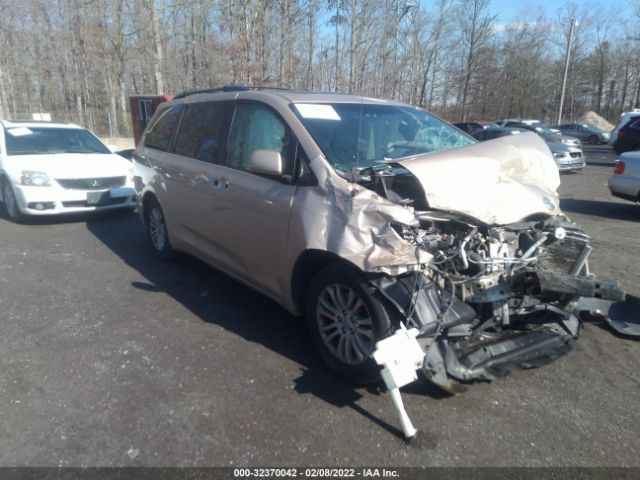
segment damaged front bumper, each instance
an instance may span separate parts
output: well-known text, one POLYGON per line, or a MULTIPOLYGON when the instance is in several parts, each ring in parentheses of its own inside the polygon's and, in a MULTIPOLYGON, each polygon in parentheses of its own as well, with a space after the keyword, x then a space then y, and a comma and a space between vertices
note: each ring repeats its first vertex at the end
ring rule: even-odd
MULTIPOLYGON (((625 305, 626 292, 615 282, 597 277, 588 271, 588 257, 591 250, 587 237, 573 225, 562 220, 552 219, 533 225, 520 224, 499 229, 490 229, 484 234, 476 226, 460 233, 455 240, 448 239, 449 250, 432 252, 433 264, 424 264, 422 270, 397 276, 371 275, 369 281, 382 298, 398 312, 402 325, 399 339, 378 341, 373 356, 383 368, 383 378, 389 390, 398 389, 410 378, 409 372, 421 371, 426 379, 450 393, 461 393, 469 382, 494 380, 515 370, 540 367, 569 352, 578 338, 586 312, 606 317, 611 326, 628 334, 633 329, 608 317, 625 305), (420 360, 404 360, 407 351, 415 351, 417 345, 422 353, 420 360), (391 379, 401 364, 406 370, 400 378, 391 379)), ((407 437, 413 431, 401 404, 395 400, 407 437)), ((440 249, 447 234, 438 233, 440 240, 431 240, 440 249)))
MULTIPOLYGON (((477 310, 457 297, 442 291, 438 285, 421 273, 399 277, 381 277, 370 280, 386 300, 393 304, 410 326, 417 330, 416 340, 425 354, 421 368, 427 379, 444 389, 456 394, 464 389, 458 383, 476 380, 492 380, 503 376, 516 369, 540 367, 568 352, 573 346, 580 332, 580 322, 578 317, 585 303, 573 301, 561 308, 552 304, 541 303, 530 308, 524 313, 510 315, 508 324, 494 316, 481 323, 477 317, 477 310)), ((544 272, 539 272, 541 293, 577 296, 588 295, 598 297, 599 302, 617 303, 624 300, 625 292, 614 282, 590 277, 544 272)))

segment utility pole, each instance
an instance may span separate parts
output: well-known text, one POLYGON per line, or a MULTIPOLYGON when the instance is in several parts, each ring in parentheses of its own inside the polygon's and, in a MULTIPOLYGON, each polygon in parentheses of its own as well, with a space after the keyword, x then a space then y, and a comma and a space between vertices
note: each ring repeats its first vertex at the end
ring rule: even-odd
POLYGON ((575 19, 571 19, 571 23, 568 42, 566 51, 565 60, 564 72, 562 84, 557 120, 558 125, 562 123, 562 119, 566 85, 568 74, 568 70, 570 61, 571 47, 572 47, 574 30, 577 25, 577 21, 575 19))

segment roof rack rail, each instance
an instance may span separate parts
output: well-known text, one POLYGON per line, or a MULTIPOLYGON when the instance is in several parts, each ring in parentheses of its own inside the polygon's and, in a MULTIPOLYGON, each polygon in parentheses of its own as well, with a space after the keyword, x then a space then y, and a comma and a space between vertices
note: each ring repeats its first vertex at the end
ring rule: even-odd
POLYGON ((198 94, 208 93, 231 92, 237 91, 260 90, 289 90, 288 88, 265 86, 254 86, 238 85, 232 84, 230 85, 226 85, 222 87, 210 88, 196 89, 183 92, 174 96, 173 99, 179 99, 184 98, 191 95, 198 94))

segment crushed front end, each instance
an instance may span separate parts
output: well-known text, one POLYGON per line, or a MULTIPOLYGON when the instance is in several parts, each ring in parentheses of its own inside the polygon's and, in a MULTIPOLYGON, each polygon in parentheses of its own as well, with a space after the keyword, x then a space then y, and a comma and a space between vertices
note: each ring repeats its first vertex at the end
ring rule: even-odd
POLYGON ((577 307, 580 297, 592 297, 616 301, 623 301, 626 293, 614 282, 595 277, 588 270, 589 238, 578 227, 559 216, 530 220, 497 227, 482 225, 454 214, 419 212, 420 228, 414 229, 397 227, 399 234, 408 242, 429 253, 433 259, 418 271, 400 276, 372 276, 371 281, 385 298, 394 305, 406 320, 407 328, 414 327, 420 332, 417 338, 425 353, 422 369, 427 378, 448 391, 459 391, 458 382, 493 379, 505 375, 514 369, 541 366, 569 351, 580 332, 577 307))

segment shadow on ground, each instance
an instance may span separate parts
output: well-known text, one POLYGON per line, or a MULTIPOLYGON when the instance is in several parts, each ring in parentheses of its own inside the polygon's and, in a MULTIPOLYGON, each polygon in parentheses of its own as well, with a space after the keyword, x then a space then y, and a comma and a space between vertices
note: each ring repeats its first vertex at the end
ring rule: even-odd
POLYGON ((640 211, 636 204, 629 202, 628 204, 622 203, 603 201, 567 198, 561 200, 561 209, 566 212, 597 216, 605 218, 630 221, 636 221, 640 220, 640 211))
MULTIPOLYGON (((302 375, 294 381, 296 391, 301 394, 312 394, 339 408, 351 408, 393 435, 402 438, 402 432, 369 412, 357 403, 365 391, 374 394, 383 394, 382 385, 374 385, 366 388, 354 386, 329 370, 314 351, 303 320, 292 316, 270 300, 199 261, 186 255, 168 262, 162 262, 151 253, 140 220, 133 214, 119 216, 111 215, 88 219, 86 224, 89 231, 129 266, 145 277, 146 282, 132 282, 132 287, 138 289, 141 295, 151 292, 162 292, 176 300, 204 322, 216 324, 248 341, 260 344, 300 365, 302 375)), ((437 398, 449 396, 432 386, 421 381, 421 385, 407 387, 407 394, 429 395, 437 398)))
MULTIPOLYGON (((107 211, 93 212, 84 212, 64 214, 48 215, 39 216, 35 215, 25 216, 19 223, 31 226, 44 226, 64 224, 81 223, 92 221, 99 221, 103 219, 116 218, 120 219, 124 216, 133 215, 133 210, 129 209, 123 210, 116 209, 107 211)), ((7 215, 3 205, 0 205, 0 218, 7 221, 11 221, 7 215)))

